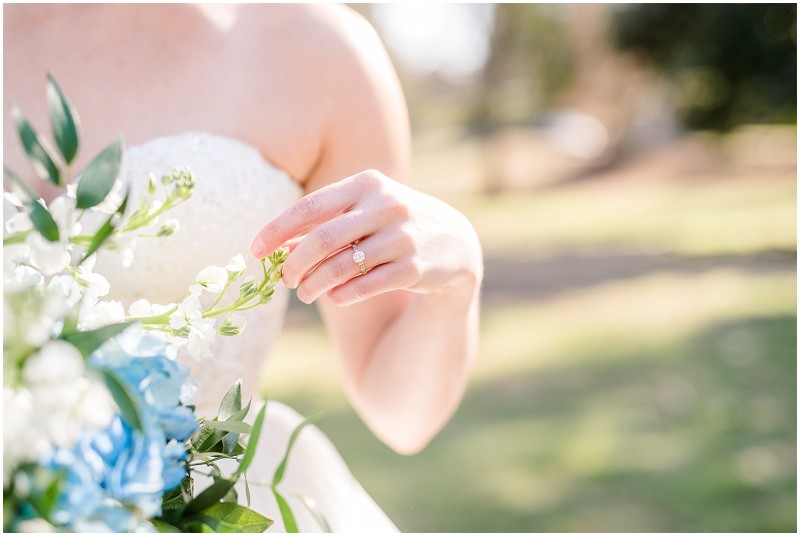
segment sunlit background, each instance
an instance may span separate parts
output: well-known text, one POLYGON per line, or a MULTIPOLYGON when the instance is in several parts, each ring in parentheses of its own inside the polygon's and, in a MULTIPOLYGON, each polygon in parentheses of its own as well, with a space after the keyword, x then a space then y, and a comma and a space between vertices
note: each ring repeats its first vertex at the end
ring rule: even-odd
POLYGON ((373 437, 346 404, 329 344, 314 309, 295 302, 265 377, 267 393, 307 413, 324 406, 326 415, 320 423, 363 485, 404 532, 678 531, 796 531, 796 51, 796 4, 674 5, 384 4, 352 6, 373 22, 395 61, 409 101, 415 148, 413 186, 453 203, 470 217, 482 239, 486 265, 480 352, 465 400, 451 422, 422 454, 399 457, 373 437))

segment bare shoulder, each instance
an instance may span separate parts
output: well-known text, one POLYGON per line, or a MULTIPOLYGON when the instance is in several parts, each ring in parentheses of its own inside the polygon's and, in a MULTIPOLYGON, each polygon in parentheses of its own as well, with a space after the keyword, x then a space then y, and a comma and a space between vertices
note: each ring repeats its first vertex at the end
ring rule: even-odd
POLYGON ((376 31, 364 17, 346 6, 326 4, 273 6, 251 6, 247 8, 252 14, 251 23, 275 31, 267 39, 278 45, 290 61, 289 71, 295 71, 296 81, 305 91, 317 118, 322 118, 322 154, 324 159, 305 180, 308 189, 314 189, 368 168, 378 169, 391 176, 402 178, 408 171, 410 140, 406 104, 398 78, 388 54, 376 31))

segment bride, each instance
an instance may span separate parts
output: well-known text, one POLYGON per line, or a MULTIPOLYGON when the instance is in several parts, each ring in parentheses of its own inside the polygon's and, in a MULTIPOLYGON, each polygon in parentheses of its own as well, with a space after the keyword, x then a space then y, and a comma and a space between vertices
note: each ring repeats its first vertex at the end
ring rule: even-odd
MULTIPOLYGON (((256 271, 257 259, 286 244, 292 249, 284 268, 283 281, 304 303, 317 303, 339 357, 342 382, 351 405, 375 435, 401 455, 422 450, 446 423, 461 400, 476 347, 479 289, 482 276, 481 249, 471 224, 451 206, 400 183, 409 174, 410 140, 407 114, 400 84, 382 45, 370 25, 347 7, 332 5, 283 5, 93 4, 4 5, 4 92, 36 125, 48 122, 42 98, 46 71, 53 75, 81 113, 82 147, 73 169, 79 169, 121 131, 128 146, 121 175, 136 196, 150 172, 161 175, 175 166, 188 166, 196 176, 195 194, 173 213, 181 222, 180 231, 164 240, 140 241, 132 269, 121 269, 119 259, 101 258, 116 298, 128 303, 143 296, 158 304, 178 300, 200 269, 208 265, 223 266, 234 254, 251 252, 250 269, 256 271)), ((329 441, 314 427, 301 433, 281 486, 293 502, 300 530, 317 531, 323 528, 298 502, 300 496, 314 502, 333 530, 397 530, 355 481, 329 441)), ((240 377, 248 397, 257 394, 259 371, 281 324, 288 291, 283 289, 268 306, 254 310, 243 335, 218 341, 212 358, 202 362, 187 361, 199 385, 196 402, 198 415, 214 415, 225 390, 240 377)), ((286 406, 269 401, 263 451, 249 472, 251 480, 270 479, 299 416, 286 406)), ((4 124, 4 161, 16 170, 28 169, 10 118, 4 124)), ((254 489, 252 508, 279 519, 270 494, 254 489)), ((53 195, 39 182, 42 196, 53 195)))

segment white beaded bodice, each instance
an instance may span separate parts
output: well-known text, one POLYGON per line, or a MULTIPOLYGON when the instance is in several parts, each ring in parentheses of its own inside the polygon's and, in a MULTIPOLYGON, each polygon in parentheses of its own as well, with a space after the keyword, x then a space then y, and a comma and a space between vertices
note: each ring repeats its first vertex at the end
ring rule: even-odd
MULTIPOLYGON (((194 173, 195 185, 191 198, 169 212, 166 216, 179 219, 179 230, 169 237, 137 240, 133 265, 123 269, 117 254, 105 253, 98 260, 96 270, 106 276, 112 289, 107 299, 121 300, 125 306, 140 298, 161 304, 181 301, 199 270, 207 266, 225 266, 234 255, 241 254, 247 260, 248 272, 258 279, 261 273, 258 262, 249 254, 250 243, 260 228, 302 195, 300 187, 287 173, 267 162, 255 148, 237 140, 203 133, 188 133, 156 139, 125 150, 120 177, 132 187, 128 206, 136 207, 151 172, 157 177, 170 173, 173 167, 188 168, 194 173)), ((288 298, 288 291, 279 282, 271 302, 248 312, 245 332, 233 337, 218 336, 212 348, 214 356, 199 363, 183 351, 178 359, 190 367, 199 387, 194 400, 200 415, 213 415, 226 390, 239 378, 243 378, 243 389, 248 395, 256 392, 263 362, 282 325, 288 298)))

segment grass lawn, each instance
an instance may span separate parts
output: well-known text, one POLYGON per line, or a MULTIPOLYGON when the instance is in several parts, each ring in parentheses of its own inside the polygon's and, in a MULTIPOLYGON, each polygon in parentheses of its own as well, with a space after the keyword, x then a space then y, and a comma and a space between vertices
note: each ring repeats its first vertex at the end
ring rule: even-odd
POLYGON ((304 414, 323 406, 327 411, 319 426, 332 440, 362 484, 404 532, 675 531, 796 531, 796 188, 794 175, 765 177, 747 176, 666 182, 580 182, 560 188, 497 197, 461 199, 458 206, 475 222, 486 251, 486 276, 479 356, 466 397, 454 418, 425 451, 409 458, 395 454, 373 437, 345 402, 334 358, 314 310, 294 302, 289 319, 264 375, 267 396, 287 402, 304 414))

